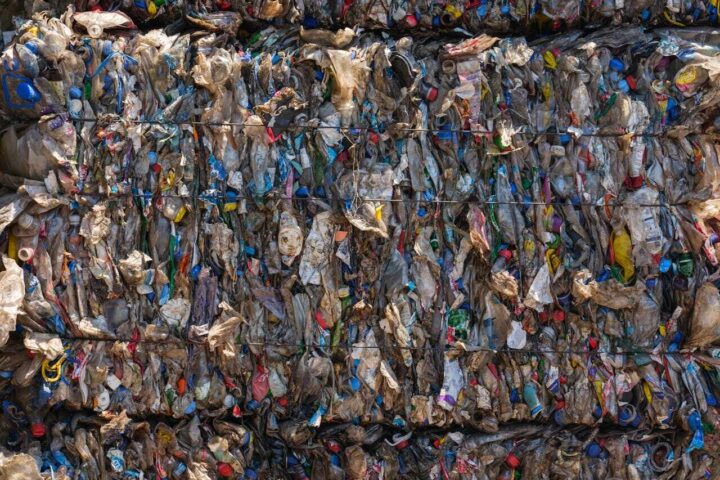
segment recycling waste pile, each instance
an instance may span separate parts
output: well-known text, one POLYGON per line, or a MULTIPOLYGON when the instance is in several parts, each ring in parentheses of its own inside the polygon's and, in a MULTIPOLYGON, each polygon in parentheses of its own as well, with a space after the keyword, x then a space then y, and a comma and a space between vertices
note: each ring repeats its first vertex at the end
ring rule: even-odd
POLYGON ((5 32, 0 75, 0 261, 0 479, 421 479, 720 479, 720 252, 720 165, 716 140, 720 126, 720 32, 710 27, 674 28, 623 25, 537 37, 389 35, 388 31, 272 25, 249 35, 236 12, 199 14, 167 29, 139 29, 123 11, 68 11, 59 16, 34 15, 5 32))
POLYGON ((474 33, 491 32, 508 34, 527 33, 554 33, 577 27, 596 27, 605 25, 638 24, 650 26, 683 27, 717 25, 719 1, 715 0, 415 0, 347 0, 330 2, 323 0, 223 0, 193 2, 182 0, 127 0, 123 1, 101 0, 32 0, 24 3, 26 15, 50 9, 60 14, 69 3, 77 6, 78 10, 122 12, 138 25, 178 27, 172 24, 187 17, 188 21, 205 27, 216 22, 242 21, 244 26, 255 29, 268 23, 278 26, 302 26, 306 28, 359 27, 370 29, 401 31, 414 34, 424 31, 438 32, 459 29, 474 33))

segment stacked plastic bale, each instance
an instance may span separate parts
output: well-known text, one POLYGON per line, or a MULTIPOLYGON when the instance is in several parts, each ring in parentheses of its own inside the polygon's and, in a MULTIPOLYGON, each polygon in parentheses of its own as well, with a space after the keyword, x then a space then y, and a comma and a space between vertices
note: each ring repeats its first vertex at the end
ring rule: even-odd
MULTIPOLYGON (((716 49, 712 30, 653 30, 625 27, 537 40, 483 36, 451 41, 340 31, 268 28, 248 39, 238 39, 239 16, 208 16, 187 32, 139 31, 120 13, 68 13, 60 19, 39 18, 23 24, 2 56, 3 111, 9 123, 2 137, 2 322, 3 447, 31 455, 42 475, 184 478, 344 478, 448 477, 698 478, 717 474, 717 393, 720 386, 717 263, 716 49)), ((29 457, 8 457, 1 468, 37 477, 29 457)))

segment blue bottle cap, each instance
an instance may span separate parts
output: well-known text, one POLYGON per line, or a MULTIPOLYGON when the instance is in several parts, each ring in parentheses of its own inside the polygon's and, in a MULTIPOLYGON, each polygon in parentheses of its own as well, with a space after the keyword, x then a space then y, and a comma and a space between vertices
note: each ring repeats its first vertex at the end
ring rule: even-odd
POLYGON ((624 79, 623 79, 618 82, 618 87, 622 92, 627 94, 630 90, 630 88, 626 80, 624 79))
POLYGON ((187 469, 186 465, 184 463, 180 462, 173 471, 173 474, 179 476, 183 474, 187 469))
POLYGON ((608 270, 604 270, 601 272, 596 277, 596 281, 600 283, 606 281, 610 278, 610 274, 608 270))
POLYGON ((672 261, 668 259, 664 258, 660 260, 659 266, 659 270, 661 273, 665 273, 669 271, 671 269, 672 265, 672 261))
POLYGON ((197 280, 202 269, 202 267, 200 264, 196 264, 191 270, 191 277, 193 280, 197 280))
POLYGON ((621 72, 625 70, 625 65, 623 61, 616 57, 614 57, 614 58, 610 60, 609 65, 610 69, 615 70, 613 71, 621 72))
POLYGON ((599 444, 595 443, 597 442, 593 442, 588 445, 586 449, 586 453, 589 457, 594 458, 599 458, 602 453, 602 449, 599 444))
POLYGON ((75 86, 71 86, 69 90, 69 97, 72 99, 81 99, 83 94, 82 90, 79 87, 75 86))
POLYGON ((296 197, 301 198, 308 198, 309 196, 309 189, 305 186, 300 186, 296 191, 295 193, 296 197))
POLYGON ((629 406, 625 406, 620 409, 618 420, 621 426, 630 426, 637 427, 641 421, 640 417, 634 409, 629 406))
POLYGON ((23 100, 27 102, 35 103, 40 100, 41 96, 37 89, 33 85, 30 81, 21 81, 16 87, 16 92, 19 97, 23 100))
POLYGON ((352 390, 356 392, 360 390, 361 384, 358 378, 354 377, 350 377, 349 384, 352 390))
POLYGON ((690 429, 694 431, 703 428, 702 421, 700 415, 697 410, 693 410, 688 418, 688 425, 690 429))

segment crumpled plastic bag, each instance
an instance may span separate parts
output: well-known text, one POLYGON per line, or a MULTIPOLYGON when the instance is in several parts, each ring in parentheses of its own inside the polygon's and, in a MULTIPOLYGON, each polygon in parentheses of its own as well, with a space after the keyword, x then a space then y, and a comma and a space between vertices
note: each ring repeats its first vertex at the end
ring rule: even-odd
POLYGON ((687 341, 687 346, 695 348, 704 348, 717 342, 720 338, 720 293, 715 285, 711 283, 705 283, 700 286, 695 294, 695 305, 690 322, 690 334, 687 341))
POLYGON ((0 346, 5 345, 8 340, 10 332, 15 331, 17 318, 23 302, 25 286, 22 270, 14 261, 3 254, 2 259, 4 271, 0 272, 0 290, 1 294, 0 307, 0 346))

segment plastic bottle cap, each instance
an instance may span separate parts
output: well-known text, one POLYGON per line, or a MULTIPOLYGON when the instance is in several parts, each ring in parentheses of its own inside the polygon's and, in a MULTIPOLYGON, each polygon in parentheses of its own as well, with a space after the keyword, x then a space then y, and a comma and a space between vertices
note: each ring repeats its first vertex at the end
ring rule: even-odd
POLYGON ((46 432, 46 428, 44 424, 42 423, 35 423, 31 425, 31 433, 34 438, 41 438, 45 436, 46 432))
POLYGON ((30 102, 34 103, 40 100, 41 97, 39 92, 35 88, 29 81, 21 81, 16 87, 16 92, 19 97, 26 102, 30 102))
POLYGON ((82 89, 76 86, 72 86, 69 90, 69 95, 71 99, 75 99, 76 100, 81 99, 83 94, 82 89))
POLYGON ((434 87, 430 86, 432 87, 429 87, 425 96, 426 99, 430 102, 432 102, 436 100, 438 93, 438 89, 434 87))
POLYGON ((609 65, 610 69, 611 69, 618 72, 625 70, 625 65, 623 61, 617 58, 614 58, 610 60, 609 65))
POLYGON ((521 463, 519 459, 512 453, 510 453, 506 458, 506 464, 510 467, 514 469, 517 469, 520 465, 521 463))
POLYGON ((223 477, 229 477, 233 475, 233 469, 229 464, 225 463, 219 463, 218 466, 217 470, 219 475, 223 477))
POLYGON ((672 266, 672 261, 668 260, 670 259, 662 258, 659 264, 659 270, 661 273, 665 273, 669 271, 672 266))
POLYGON ((599 458, 602 453, 602 448, 597 443, 593 442, 587 446, 586 451, 587 455, 592 458, 599 458))
POLYGON ((498 253, 498 255, 502 257, 506 260, 508 261, 511 260, 512 256, 513 256, 512 252, 508 249, 501 249, 498 253))
POLYGON ((405 20, 406 24, 410 27, 416 27, 417 25, 417 20, 414 14, 410 14, 406 15, 405 20))
POLYGON ((87 29, 89 36, 93 38, 98 38, 102 35, 103 31, 103 28, 99 25, 95 24, 91 24, 93 25, 88 26, 87 29))
POLYGON ((359 390, 361 386, 359 379, 355 378, 357 377, 351 377, 349 381, 350 386, 353 391, 359 391, 359 390))
POLYGON ((339 453, 342 449, 341 445, 338 442, 331 440, 327 442, 326 447, 330 452, 335 453, 339 453))
POLYGON ((625 78, 625 80, 630 89, 635 90, 636 90, 637 86, 637 82, 633 76, 629 75, 625 78))

